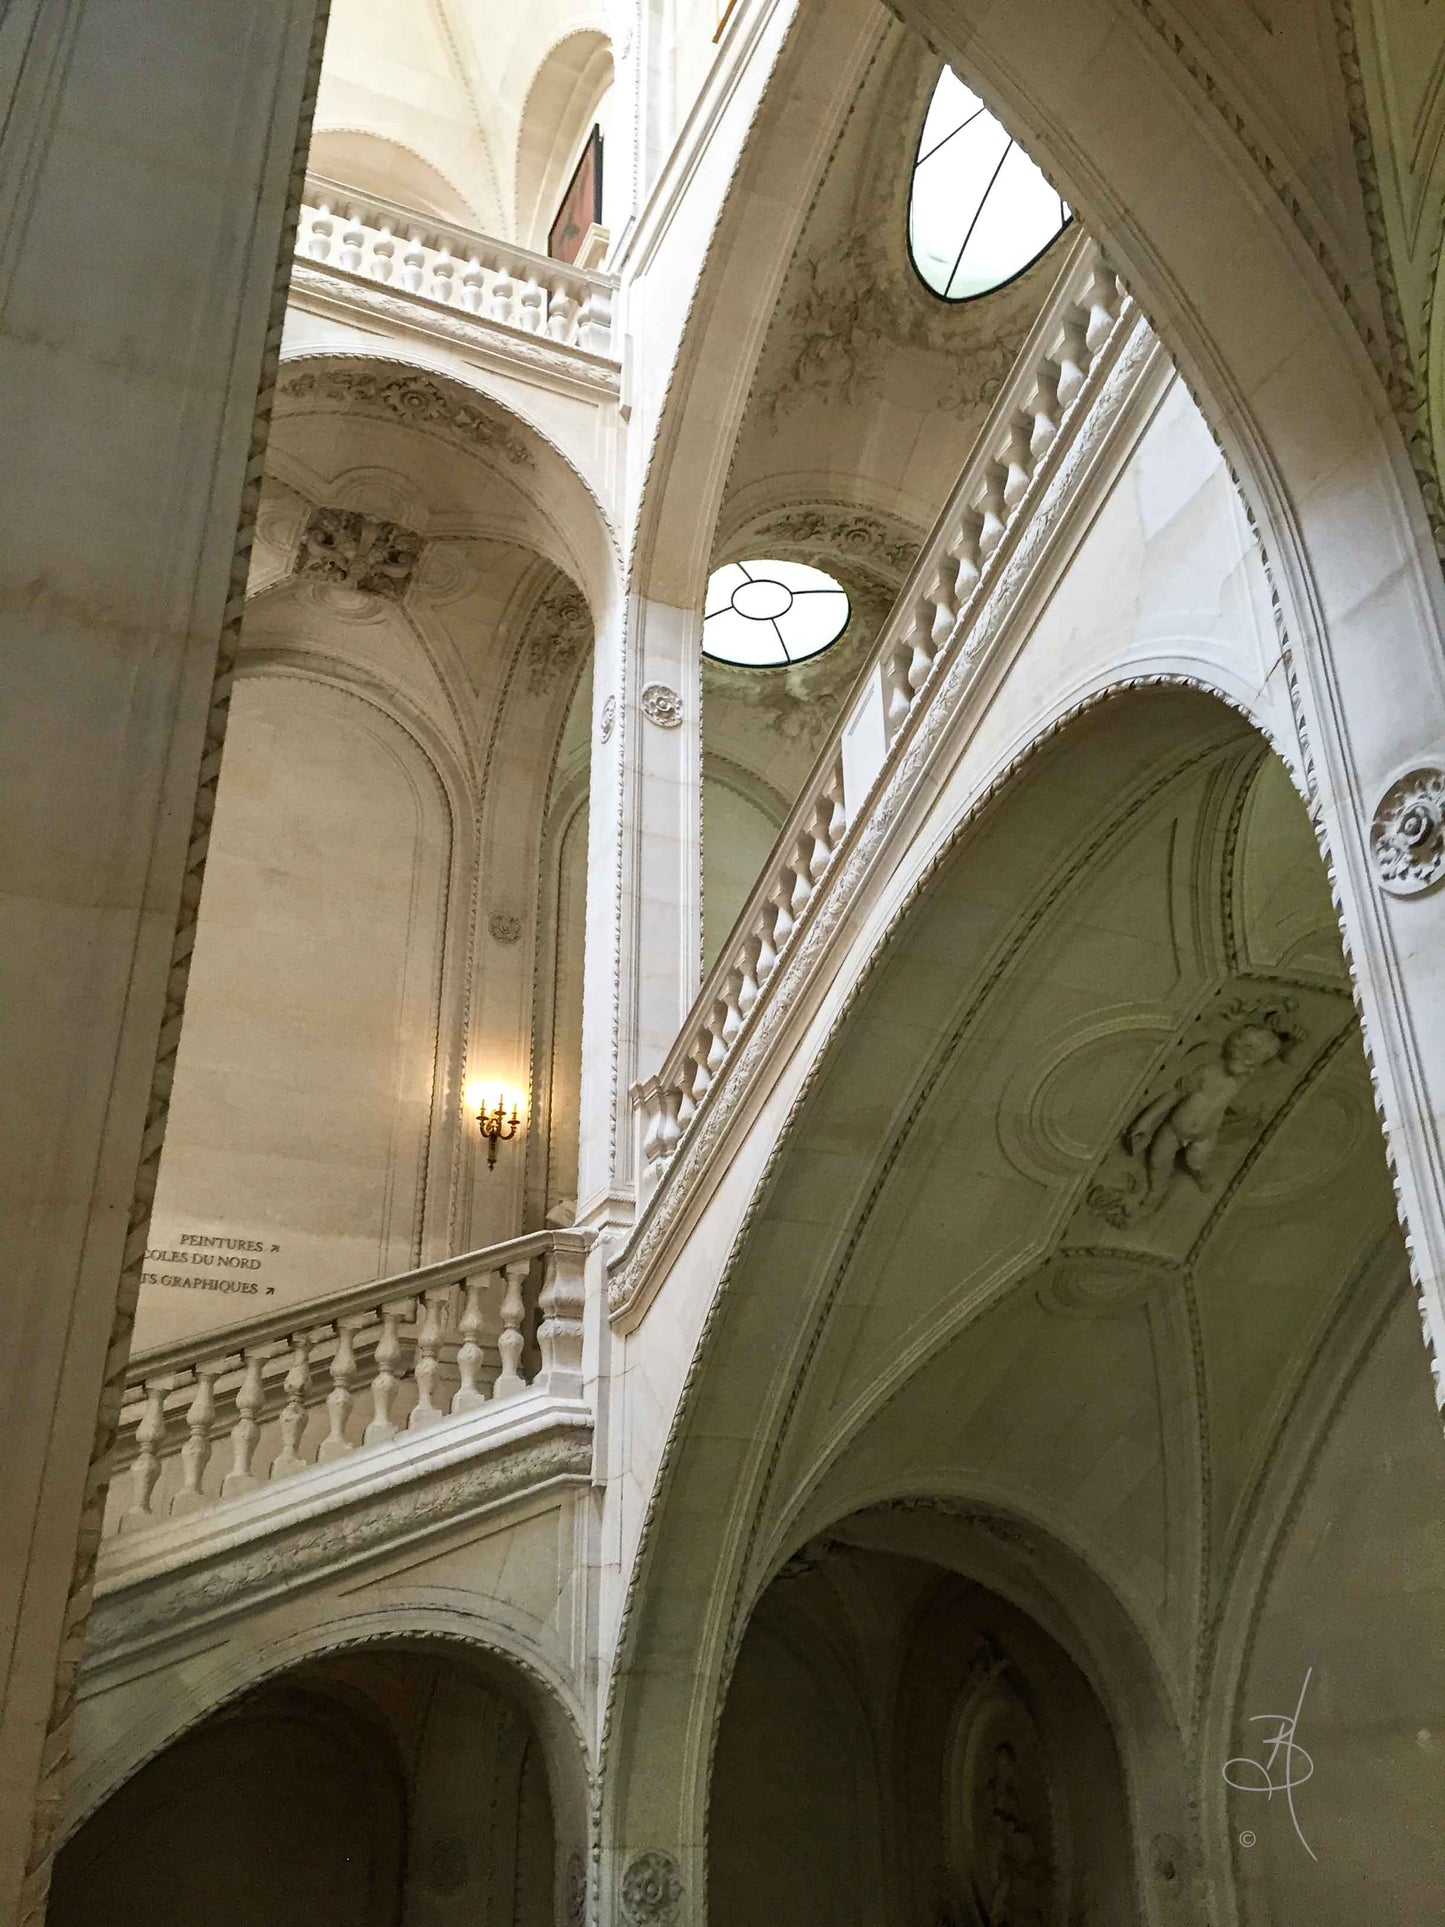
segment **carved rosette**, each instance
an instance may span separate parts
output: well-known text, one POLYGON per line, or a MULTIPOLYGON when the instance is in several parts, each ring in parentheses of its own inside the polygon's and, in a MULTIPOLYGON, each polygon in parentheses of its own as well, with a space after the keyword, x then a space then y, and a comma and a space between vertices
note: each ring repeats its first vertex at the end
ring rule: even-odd
POLYGON ((631 1927, 669 1927, 678 1917, 682 1893, 681 1875, 676 1862, 666 1853, 651 1851, 636 1856, 628 1866, 623 1879, 621 1897, 623 1916, 631 1927))
POLYGON ((602 709, 600 725, 600 740, 604 743, 610 740, 615 725, 617 705, 615 696, 609 695, 602 709))
POLYGON ((498 911, 491 914, 488 921, 489 932, 494 941, 502 945, 512 945, 519 941, 522 929, 521 917, 511 912, 498 911))
POLYGON ((1388 788, 1375 811, 1370 833, 1370 846, 1382 887, 1393 895, 1414 896, 1429 890, 1445 876, 1445 770, 1427 766, 1411 770, 1388 788))
POLYGON ((399 602, 404 597, 416 571, 425 545, 421 534, 395 523, 354 510, 321 506, 313 510, 303 530, 296 568, 297 575, 315 577, 368 595, 399 602))
POLYGON ((644 686, 641 697, 641 706, 644 716, 658 727, 669 729, 680 727, 683 716, 682 696, 668 685, 658 682, 652 682, 644 686))

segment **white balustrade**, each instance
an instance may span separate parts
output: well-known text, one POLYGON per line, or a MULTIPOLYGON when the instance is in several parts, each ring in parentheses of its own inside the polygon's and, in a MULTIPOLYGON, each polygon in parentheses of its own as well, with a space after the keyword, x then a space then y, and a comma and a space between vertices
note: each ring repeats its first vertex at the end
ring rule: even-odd
POLYGON ((616 279, 502 243, 460 226, 420 218, 399 205, 362 195, 319 176, 306 181, 297 235, 297 255, 302 261, 393 288, 402 293, 469 313, 497 325, 604 357, 612 356, 612 301, 616 279))
POLYGON ((1135 324, 1134 306, 1097 246, 1083 235, 1075 245, 881 634, 867 665, 660 1072, 633 1090, 644 1188, 654 1182, 679 1148, 804 924, 874 790, 898 758, 910 718, 936 685, 941 661, 956 657, 1016 532, 1025 522, 1048 474, 1056 471, 1114 355, 1135 324))
POLYGON ((532 1389, 552 1397, 581 1397, 583 1274, 590 1233, 548 1230, 395 1277, 357 1287, 199 1339, 178 1341, 137 1355, 131 1365, 116 1452, 116 1497, 106 1529, 131 1531, 210 1508, 320 1465, 332 1464, 532 1389), (225 1472, 211 1465, 223 1443, 225 1472))

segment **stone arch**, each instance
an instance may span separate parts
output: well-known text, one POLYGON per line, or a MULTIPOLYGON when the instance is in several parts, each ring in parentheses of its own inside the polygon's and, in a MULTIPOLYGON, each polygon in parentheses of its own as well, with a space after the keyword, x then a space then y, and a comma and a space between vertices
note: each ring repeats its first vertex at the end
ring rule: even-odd
POLYGON ((395 137, 362 127, 330 126, 314 133, 309 154, 309 171, 364 194, 395 202, 432 218, 469 225, 480 225, 479 213, 444 172, 411 145, 395 137))
POLYGON ((535 520, 525 536, 517 535, 576 581, 588 600, 596 627, 602 626, 620 591, 618 546, 615 532, 597 493, 543 427, 494 394, 480 373, 475 378, 441 352, 389 343, 386 355, 359 354, 354 346, 304 347, 283 359, 278 384, 277 411, 306 404, 370 409, 473 450, 484 464, 495 469, 527 504, 535 520))
MULTIPOLYGON (((1051 175, 1114 260, 1179 364, 1235 471, 1269 558, 1284 660, 1309 759, 1303 772, 1331 859, 1334 889, 1357 976, 1411 1247, 1435 1343, 1445 1342, 1445 1142, 1445 1069, 1423 1041, 1439 1029, 1442 990, 1418 961, 1445 943, 1445 896, 1400 900, 1381 893, 1370 849, 1371 816, 1390 786, 1412 769, 1437 764, 1445 729, 1441 586, 1425 505, 1363 320, 1373 293, 1352 285, 1335 240, 1317 231, 1283 154, 1288 143, 1255 102, 1247 113, 1157 9, 1090 0, 1062 37, 1047 0, 1000 12, 969 0, 910 0, 897 11, 977 88, 1051 175), (1382 687, 1411 692, 1407 716, 1377 695, 1382 687)), ((868 55, 870 20, 832 6, 801 9, 779 57, 713 239, 659 426, 638 522, 633 572, 642 587, 674 606, 694 603, 700 587, 696 522, 711 526, 748 385, 736 372, 755 363, 759 333, 732 304, 765 311, 797 238, 775 209, 805 205, 847 76, 868 55), (816 146, 799 132, 808 68, 831 64, 830 93, 815 109, 816 146), (737 403, 703 422, 687 400, 696 381, 722 377, 737 403), (728 261, 742 246, 754 270, 748 285, 728 293, 728 261), (770 181, 766 215, 752 213, 761 177, 770 181)), ((1320 6, 1319 33, 1332 45, 1334 28, 1320 6)))
MULTIPOLYGON (((1004 988, 1044 936, 1077 875, 1124 863, 1123 849, 1162 797, 1196 793, 1200 877, 1235 877, 1237 809, 1231 800, 1262 766, 1260 737, 1221 697, 1186 688, 1143 688, 1090 699, 1066 721, 1038 722, 1027 753, 935 854, 868 969, 874 990, 853 991, 757 1186, 707 1319, 655 1489, 623 1637, 609 1730, 609 1796, 618 1803, 603 1832, 621 1862, 663 1828, 698 1855, 706 1832, 702 1795, 721 1693, 749 1604, 791 1551, 858 1504, 944 1492, 975 1515, 1019 1513, 1018 1490, 946 1487, 941 1464, 919 1461, 910 1494, 887 1484, 892 1437, 880 1415, 947 1355, 943 1324, 984 1303, 927 1282, 931 1263, 915 1243, 905 1267, 924 1277, 915 1306, 851 1303, 847 1281, 873 1272, 906 1220, 927 1225, 933 1199, 885 1202, 899 1166, 894 1146, 922 1131, 934 1158, 952 1126, 932 1107, 939 1076, 915 1050, 922 986, 967 980, 1025 1033, 1038 1030, 1004 988), (643 1727, 689 1768, 659 1790, 634 1750, 643 1727), (969 935, 945 939, 927 906, 954 889, 970 890, 969 935), (700 1655, 687 1686, 653 1673, 652 1641, 700 1655), (1097 753, 1109 770, 1107 806, 1075 758, 1097 753), (1037 838, 1056 850, 1046 867, 1065 896, 1042 884, 1037 838), (676 1529, 691 1540, 681 1568, 670 1569, 676 1529), (919 976, 894 969, 888 954, 916 956, 919 976), (817 1450, 801 1440, 816 1425, 817 1450)), ((1154 1657, 1133 1675, 1158 1678, 1174 1614, 1093 1531, 1072 1545, 1073 1577, 1055 1551, 1041 1564, 1053 1577, 1029 1605, 1037 1614, 1094 1594, 1104 1600, 1090 1647, 1106 1656, 1112 1644, 1154 1657), (1146 1630, 1137 1622, 1145 1598, 1158 1623, 1146 1630), (1126 1640, 1097 1633, 1104 1623, 1128 1629, 1126 1640)), ((1130 1711, 1137 1761, 1129 1776, 1163 1801, 1152 1830, 1175 1837, 1184 1798, 1179 1730, 1183 1711, 1177 1684, 1130 1711)), ((1020 1220, 1011 1232, 996 1201, 987 1235, 1000 1303, 1028 1300, 1048 1283, 1052 1230, 1040 1245, 1020 1220)), ((1393 1239, 1391 1198, 1376 1148, 1360 1180, 1374 1234, 1393 1239)), ((1352 1101, 1371 1107, 1339 965, 1330 1021, 1353 1050, 1352 1101)), ((1187 1574, 1210 1554, 1191 1529, 1166 1556, 1178 1566, 1176 1601, 1191 1596, 1187 1574)), ((1161 1307, 1160 1348, 1184 1371, 1190 1342, 1169 1305, 1161 1307)), ((1066 1514, 1036 1510, 1027 1535, 1067 1545, 1066 1514)), ((971 989, 958 1007, 969 1029, 985 1006, 971 989)), ((1187 1481, 1196 1446, 1168 1446, 1187 1481)), ((1296 841, 1311 832, 1291 803, 1296 841)), ((1224 955, 1207 936, 1200 959, 1224 955)), ((1193 1406, 1179 1424, 1192 1440, 1193 1406)), ((1210 982, 1222 962, 1198 965, 1210 982)))
POLYGON ((543 1741, 558 1830, 578 1852, 585 1839, 593 1773, 584 1707, 571 1682, 538 1647, 529 1627, 469 1591, 397 1587, 358 1611, 333 1598, 309 1601, 288 1615, 289 1631, 261 1646, 240 1639, 167 1671, 166 1690, 146 1697, 143 1714, 118 1735, 81 1727, 65 1810, 55 1836, 62 1843, 145 1765, 206 1720, 255 1689, 327 1656, 375 1647, 406 1646, 453 1651, 480 1665, 524 1707, 543 1741))

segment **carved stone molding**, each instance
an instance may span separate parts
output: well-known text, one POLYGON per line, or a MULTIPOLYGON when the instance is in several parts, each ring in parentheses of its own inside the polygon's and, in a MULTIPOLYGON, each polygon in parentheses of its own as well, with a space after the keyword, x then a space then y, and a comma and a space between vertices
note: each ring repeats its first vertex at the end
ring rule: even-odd
POLYGON ((678 1918, 682 1895, 682 1883, 679 1868, 671 1856, 661 1852, 649 1851, 636 1856, 629 1864, 623 1877, 621 1899, 624 1919, 633 1927, 667 1927, 678 1918))
POLYGON ((515 912, 497 911, 489 915, 488 924, 489 935, 499 944, 506 946, 514 945, 519 941, 522 930, 522 920, 515 912))
POLYGON ((602 709, 599 732, 601 741, 605 743, 610 740, 615 724, 617 708, 616 697, 609 694, 602 709))
POLYGON ((644 686, 641 696, 641 708, 645 717, 660 728, 671 729, 679 727, 683 719, 683 704, 681 696, 668 685, 658 682, 652 682, 644 686))
POLYGON ((1061 1317, 1107 1318, 1132 1309, 1187 1275, 1184 1269, 1155 1256, 1126 1249, 1099 1246, 1065 1248, 1054 1254, 1040 1272, 1034 1294, 1041 1308, 1061 1317))
POLYGON ((912 569, 919 550, 919 542, 878 517, 842 504, 831 507, 815 505, 768 517, 751 531, 748 540, 806 550, 810 560, 817 556, 833 557, 861 564, 900 584, 912 569))
MULTIPOLYGON (((592 1429, 572 1423, 510 1444, 498 1442, 473 1462, 363 1493, 349 1502, 339 1494, 334 1509, 324 1514, 284 1519, 258 1537, 208 1547, 189 1560, 171 1559, 122 1581, 100 1575, 101 1593, 91 1615, 86 1662, 107 1662, 142 1643, 194 1626, 242 1605, 250 1606, 350 1565, 379 1550, 392 1551, 412 1538, 454 1523, 558 1477, 583 1477, 591 1470, 592 1429)), ((143 1551, 141 1534, 121 1551, 143 1551)))
POLYGON ((529 467, 533 462, 533 453, 521 436, 483 402, 470 400, 421 373, 342 365, 335 367, 307 367, 285 374, 278 388, 279 400, 290 406, 321 404, 380 414, 422 428, 442 430, 460 440, 495 453, 512 466, 529 467))
POLYGON ((354 509, 314 507, 302 531, 296 569, 298 576, 315 578, 394 602, 401 602, 415 575, 426 543, 418 532, 354 509))
POLYGON ((1416 896, 1430 889, 1445 876, 1445 770, 1425 765, 1408 772, 1388 788, 1375 810, 1370 833, 1370 846, 1382 887, 1397 896, 1416 896))

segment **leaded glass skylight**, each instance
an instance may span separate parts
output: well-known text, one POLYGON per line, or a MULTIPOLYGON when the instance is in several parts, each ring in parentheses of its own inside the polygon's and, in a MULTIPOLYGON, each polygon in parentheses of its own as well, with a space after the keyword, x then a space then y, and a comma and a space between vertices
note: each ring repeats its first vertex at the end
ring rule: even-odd
POLYGON ((849 596, 833 578, 817 568, 794 561, 761 559, 723 565, 712 573, 707 586, 703 635, 703 653, 720 661, 754 667, 782 667, 815 656, 836 640, 849 621, 849 596))
POLYGON ((962 301, 997 289, 1032 264, 1069 221, 1071 212, 1029 157, 951 69, 943 69, 925 117, 914 167, 909 210, 909 241, 914 264, 927 286, 948 301, 962 301))

